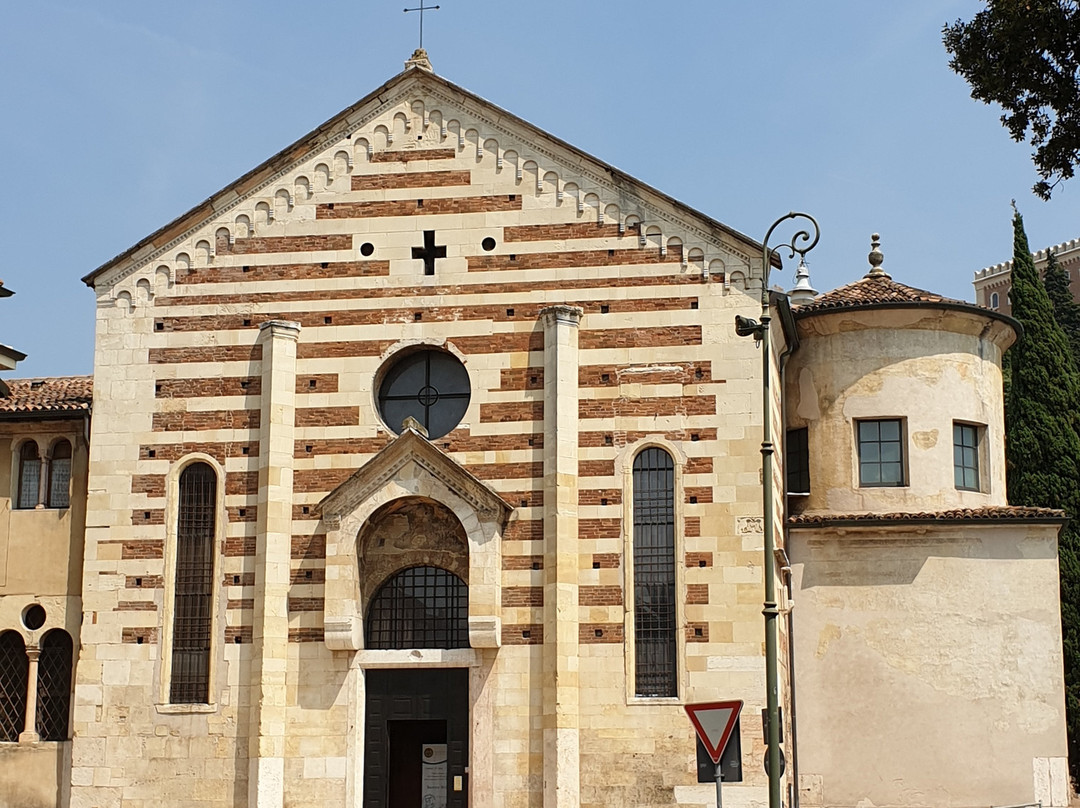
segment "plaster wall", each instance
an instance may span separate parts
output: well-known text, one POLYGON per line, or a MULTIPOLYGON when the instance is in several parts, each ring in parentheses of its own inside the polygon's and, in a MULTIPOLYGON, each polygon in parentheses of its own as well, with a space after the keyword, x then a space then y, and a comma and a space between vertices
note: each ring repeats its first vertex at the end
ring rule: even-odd
POLYGON ((1020 804, 1041 800, 1044 806, 1068 804, 1060 619, 1057 596, 1056 525, 952 526, 791 530, 790 544, 795 602, 794 643, 799 690, 799 757, 801 802, 806 806, 958 806, 1020 804))
POLYGON ((808 427, 810 493, 791 504, 796 511, 846 513, 934 511, 1005 504, 1004 430, 1000 364, 1003 347, 1011 343, 1011 329, 1002 322, 965 311, 899 309, 849 310, 806 317, 798 320, 802 345, 794 355, 787 373, 788 428, 808 427), (899 418, 903 424, 906 484, 896 487, 860 486, 856 430, 859 419, 899 418), (978 425, 980 432, 980 491, 959 490, 954 483, 953 422, 978 425))

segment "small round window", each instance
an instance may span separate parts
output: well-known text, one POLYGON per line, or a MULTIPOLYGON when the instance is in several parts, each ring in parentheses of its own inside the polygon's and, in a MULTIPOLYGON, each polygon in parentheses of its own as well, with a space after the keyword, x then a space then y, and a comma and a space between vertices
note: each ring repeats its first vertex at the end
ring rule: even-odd
POLYGON ((454 429, 465 415, 470 399, 470 385, 467 372, 463 364, 451 354, 442 351, 425 350, 410 353, 394 362, 385 373, 378 392, 378 402, 380 413, 385 423, 396 433, 401 433, 403 421, 411 415, 426 429, 430 439, 442 437, 454 429))

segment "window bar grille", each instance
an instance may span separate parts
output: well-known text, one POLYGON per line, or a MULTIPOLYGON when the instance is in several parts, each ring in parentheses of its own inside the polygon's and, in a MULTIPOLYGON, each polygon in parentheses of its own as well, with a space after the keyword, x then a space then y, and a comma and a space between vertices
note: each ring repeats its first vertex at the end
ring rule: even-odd
POLYGON ((452 573, 436 567, 421 566, 406 569, 391 577, 376 593, 369 611, 367 647, 375 649, 437 648, 444 649, 469 647, 468 636, 468 589, 462 580, 452 573))
POLYGON ((172 663, 169 700, 173 703, 209 703, 209 667, 212 621, 211 617, 213 562, 216 514, 216 476, 212 468, 202 462, 186 468, 180 477, 175 584, 175 601, 172 644, 172 663))
POLYGON ((36 445, 32 440, 23 444, 20 454, 20 467, 18 508, 23 509, 35 508, 38 503, 41 469, 41 463, 36 445))
POLYGON ((36 730, 42 741, 63 741, 68 739, 73 655, 73 646, 71 638, 65 631, 57 629, 48 632, 42 640, 38 666, 36 730))
POLYGON ((674 517, 674 463, 663 449, 649 448, 638 454, 633 467, 634 504, 633 544, 635 621, 635 691, 638 696, 668 697, 677 695, 674 517))
POLYGON ((24 727, 25 718, 29 662, 24 643, 20 635, 12 630, 0 634, 0 741, 9 742, 16 742, 24 727))
POLYGON ((71 445, 66 441, 61 441, 54 447, 51 461, 49 465, 50 473, 48 501, 48 508, 68 508, 70 499, 69 491, 71 464, 71 445))

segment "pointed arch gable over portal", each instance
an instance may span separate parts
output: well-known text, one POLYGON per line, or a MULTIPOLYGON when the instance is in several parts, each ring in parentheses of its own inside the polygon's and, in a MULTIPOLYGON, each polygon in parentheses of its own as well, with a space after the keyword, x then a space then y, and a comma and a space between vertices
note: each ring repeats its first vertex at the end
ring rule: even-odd
POLYGON ((472 648, 497 648, 501 643, 500 601, 501 541, 503 530, 513 509, 499 495, 409 427, 394 441, 383 449, 322 501, 319 506, 327 531, 324 631, 326 645, 333 650, 360 650, 363 640, 363 620, 359 579, 357 536, 368 518, 383 504, 405 497, 421 497, 440 503, 452 511, 464 528, 468 539, 469 637, 472 648))

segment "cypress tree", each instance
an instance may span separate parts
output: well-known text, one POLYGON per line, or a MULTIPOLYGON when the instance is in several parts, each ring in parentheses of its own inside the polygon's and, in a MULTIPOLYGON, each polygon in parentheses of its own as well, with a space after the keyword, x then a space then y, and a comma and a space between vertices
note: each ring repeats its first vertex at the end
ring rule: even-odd
POLYGON ((1067 273, 1060 267, 1052 250, 1047 249, 1047 262, 1043 275, 1043 281, 1052 304, 1055 319, 1061 327, 1070 343, 1074 364, 1080 369, 1080 306, 1074 301, 1067 273))
POLYGON ((1021 323, 1024 333, 1010 351, 1011 383, 1006 408, 1006 468, 1009 504, 1062 508, 1072 520, 1059 534, 1059 560, 1069 762, 1074 783, 1080 781, 1080 565, 1077 551, 1080 546, 1080 435, 1077 418, 1080 411, 1080 382, 1067 336, 1054 318, 1053 307, 1045 286, 1041 283, 1029 249, 1021 215, 1015 211, 1011 299, 1013 316, 1021 323))

